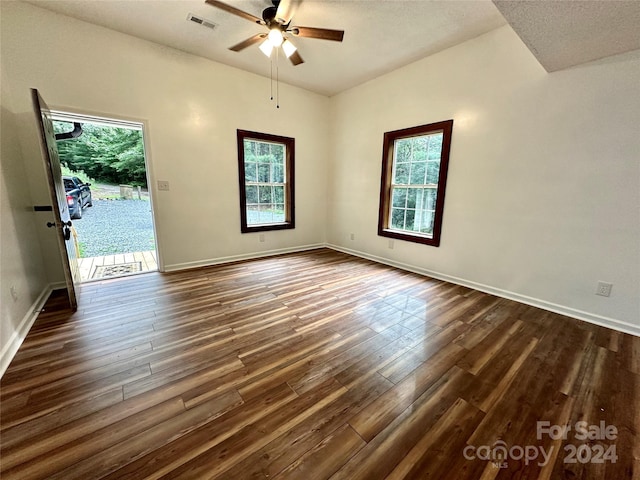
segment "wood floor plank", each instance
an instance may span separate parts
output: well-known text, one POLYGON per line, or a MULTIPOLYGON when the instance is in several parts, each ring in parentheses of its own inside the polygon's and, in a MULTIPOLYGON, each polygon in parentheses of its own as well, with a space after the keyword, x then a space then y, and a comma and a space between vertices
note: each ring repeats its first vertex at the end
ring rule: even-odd
POLYGON ((134 398, 146 392, 154 392, 159 389, 164 396, 171 396, 183 394, 208 382, 223 377, 228 374, 241 370, 244 366, 240 360, 236 358, 223 361, 218 360, 198 366, 198 368, 188 369, 168 373, 165 371, 150 375, 146 377, 128 382, 123 385, 123 394, 125 399, 134 398))
POLYGON ((392 384, 379 375, 372 375, 358 381, 334 401, 318 411, 288 431, 284 433, 225 472, 226 478, 257 478, 266 477, 270 478, 282 471, 293 462, 322 442, 326 438, 347 422, 351 417, 359 412, 381 394, 390 388, 392 384))
POLYGON ((71 428, 70 423, 78 419, 83 419, 94 413, 105 409, 122 401, 123 395, 121 386, 100 394, 87 401, 83 399, 55 410, 45 415, 39 416, 29 421, 23 422, 6 429, 1 432, 3 451, 21 444, 25 446, 28 442, 31 448, 35 443, 33 438, 45 435, 49 437, 53 435, 52 431, 58 427, 63 426, 63 431, 68 432, 71 428))
POLYGON ((257 421, 249 424, 223 441, 179 466, 166 475, 166 478, 177 479, 181 478, 198 479, 213 478, 221 474, 240 461, 278 437, 333 401, 346 391, 336 380, 330 380, 282 405, 257 421))
POLYGON ((260 397, 244 403, 220 418, 220 422, 209 422, 137 459, 109 474, 104 476, 105 479, 117 479, 131 477, 148 478, 161 478, 224 441, 260 419, 268 416, 279 407, 296 398, 296 394, 284 383, 264 392, 260 397))
POLYGON ((286 366, 277 365, 277 368, 272 368, 259 375, 257 379, 254 375, 252 380, 246 382, 238 388, 243 398, 251 398, 259 394, 265 388, 272 384, 287 381, 293 376, 299 375, 306 372, 310 372, 309 367, 323 368, 324 362, 332 358, 338 353, 357 345, 363 341, 376 335, 373 331, 367 328, 363 328, 348 337, 340 337, 328 343, 320 349, 313 352, 313 355, 308 355, 286 366))
MULTIPOLYGON (((27 371, 23 369, 19 370, 21 381, 13 384, 12 387, 20 386, 29 390, 34 390, 42 385, 52 383, 59 379, 98 369, 102 367, 109 368, 116 363, 140 356, 144 352, 152 352, 152 346, 150 342, 141 343, 103 355, 92 355, 91 358, 83 360, 73 356, 69 357, 65 355, 62 359, 52 360, 40 366, 32 368, 27 371)), ((8 387, 4 394, 11 394, 19 389, 8 387)))
POLYGON ((410 348, 405 355, 399 357, 390 362, 379 364, 378 371, 386 378, 394 383, 398 383, 423 363, 433 356, 442 349, 451 344, 451 339, 456 337, 460 332, 467 328, 462 322, 452 322, 444 328, 435 326, 412 331, 411 338, 409 344, 410 348))
POLYGON ((378 434, 432 385, 442 378, 445 374, 454 365, 456 360, 464 355, 465 350, 452 343, 432 357, 432 361, 424 363, 402 381, 379 397, 364 410, 349 421, 359 435, 367 441, 371 440, 378 434))
MULTIPOLYGON (((456 285, 326 249, 303 252, 168 273, 155 272, 82 284, 77 312, 70 311, 66 291, 53 292, 0 382, 0 477, 27 479, 169 479, 182 478, 234 480, 284 478, 326 479, 441 478, 470 479, 640 479, 640 338, 456 285), (530 446, 553 450, 546 465, 511 457, 498 469, 490 459, 466 459, 462 450, 483 445, 530 446), (537 435, 537 422, 576 427, 576 421, 598 426, 601 421, 618 429, 615 438, 584 440, 537 435), (566 463, 566 448, 615 447, 617 461, 566 463)), ((156 262, 149 251, 142 254, 146 264, 156 262)))
MULTIPOLYGON (((24 456, 24 449, 17 451, 15 457, 9 452, 3 454, 3 478, 11 479, 38 478, 50 478, 52 472, 61 471, 72 465, 100 452, 118 442, 123 440, 140 431, 144 431, 152 426, 172 418, 184 411, 184 406, 180 398, 175 398, 142 411, 129 418, 111 425, 103 430, 92 431, 88 436, 78 438, 64 445, 54 448, 52 442, 45 443, 42 447, 46 453, 38 457, 24 456)), ((30 453, 36 453, 37 449, 31 449, 30 453)))
POLYGON ((378 334, 366 339, 346 350, 339 352, 334 352, 330 358, 323 358, 321 362, 315 362, 311 368, 307 367, 305 372, 295 373, 291 373, 288 383, 296 392, 301 393, 331 377, 337 377, 346 369, 352 366, 373 352, 377 352, 383 349, 388 350, 394 348, 389 346, 399 339, 403 332, 390 328, 378 334))
POLYGON ((457 365, 475 375, 487 364, 494 355, 500 354, 507 343, 511 340, 513 336, 522 326, 522 322, 516 321, 513 323, 505 326, 506 328, 502 329, 498 327, 474 347, 457 365))
MULTIPOLYGON (((51 480, 84 479, 89 478, 97 471, 105 473, 110 473, 142 456, 159 448, 209 422, 238 406, 242 404, 242 399, 236 391, 229 391, 190 410, 179 411, 166 420, 144 430, 128 438, 126 442, 120 441, 107 448, 102 447, 86 458, 48 477, 51 480)), ((138 421, 132 417, 131 421, 138 421)))
POLYGON ((394 417, 393 421, 380 430, 370 441, 337 472, 330 478, 335 479, 360 479, 385 478, 408 453, 416 444, 445 414, 458 399, 456 395, 456 390, 467 381, 469 374, 455 366, 428 390, 418 397, 406 408, 401 411, 394 417))
POLYGON ((293 479, 307 480, 316 479, 325 479, 332 475, 358 451, 367 443, 346 423, 340 428, 306 453, 273 478, 278 480, 293 479))
MULTIPOLYGON (((350 386, 359 379, 375 372, 379 372, 390 364, 403 357, 406 352, 414 347, 417 342, 416 338, 424 339, 435 333, 435 329, 425 329, 421 332, 417 332, 413 333, 399 326, 398 333, 399 337, 378 350, 371 349, 354 362, 344 363, 335 371, 334 375, 336 379, 346 386, 350 386)), ((391 326, 389 330, 395 328, 391 326)))
POLYGON ((492 388, 491 392, 480 401, 478 406, 482 411, 486 412, 496 403, 498 399, 504 396, 504 394, 514 380, 519 370, 531 352, 535 347, 538 341, 537 339, 533 338, 528 341, 520 354, 515 357, 510 367, 504 374, 498 383, 492 388))
POLYGON ((467 439, 483 417, 483 412, 461 399, 457 399, 445 413, 402 459, 386 478, 390 480, 396 480, 421 476, 425 478, 442 478, 446 476, 457 478, 464 478, 461 474, 461 469, 469 473, 468 466, 473 465, 479 471, 478 461, 471 463, 460 456, 460 451, 464 449, 467 439), (451 422, 455 422, 455 429, 451 428, 451 422))
POLYGON ((28 403, 24 408, 3 414, 2 423, 7 428, 45 415, 82 400, 88 400, 109 390, 120 388, 124 383, 148 377, 151 373, 148 363, 147 364, 123 370, 96 380, 89 378, 81 380, 79 385, 74 385, 73 381, 66 382, 62 385, 57 382, 51 386, 45 385, 32 392, 28 403))

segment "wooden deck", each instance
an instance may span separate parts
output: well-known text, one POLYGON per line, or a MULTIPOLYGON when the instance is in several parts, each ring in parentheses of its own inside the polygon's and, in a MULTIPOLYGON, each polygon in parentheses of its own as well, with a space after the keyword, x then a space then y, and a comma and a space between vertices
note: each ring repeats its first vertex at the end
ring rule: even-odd
POLYGON ((158 270, 156 251, 152 251, 136 252, 94 257, 82 258, 78 259, 79 268, 82 282, 102 279, 95 277, 96 268, 102 266, 109 266, 126 264, 140 262, 141 271, 134 273, 143 273, 158 270))
POLYGON ((632 479, 640 476, 640 338, 596 326, 483 293, 323 249, 315 251, 166 274, 159 273, 87 283, 79 288, 79 311, 70 313, 63 294, 52 295, 3 378, 0 393, 1 479, 49 479, 343 479, 632 479), (576 422, 608 429, 608 436, 582 440, 576 422), (540 429, 537 422, 570 427, 565 439, 540 429), (486 454, 494 446, 505 446, 506 456, 486 454))

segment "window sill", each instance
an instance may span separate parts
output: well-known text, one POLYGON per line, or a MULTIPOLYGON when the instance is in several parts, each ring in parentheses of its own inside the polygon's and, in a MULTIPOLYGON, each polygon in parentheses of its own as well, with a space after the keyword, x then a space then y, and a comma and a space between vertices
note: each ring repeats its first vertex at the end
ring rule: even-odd
POLYGON ((436 238, 431 235, 424 234, 412 233, 402 231, 387 229, 381 229, 378 231, 378 235, 381 236, 410 242, 423 244, 438 247, 440 242, 440 238, 436 238))
POLYGON ((242 226, 241 231, 243 233, 261 232, 268 231, 290 229, 294 229, 296 225, 292 222, 285 222, 283 223, 265 224, 249 226, 242 226))

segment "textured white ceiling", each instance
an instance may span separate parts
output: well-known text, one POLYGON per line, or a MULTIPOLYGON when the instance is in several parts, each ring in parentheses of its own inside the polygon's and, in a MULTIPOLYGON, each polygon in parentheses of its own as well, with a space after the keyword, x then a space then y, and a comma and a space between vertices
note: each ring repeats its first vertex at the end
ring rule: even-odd
POLYGON ((569 1, 511 0, 493 0, 496 5, 512 27, 546 70, 552 72, 590 61, 640 48, 640 0, 627 1, 615 0, 586 1, 576 0, 569 1))
MULTIPOLYGON (((332 95, 419 59, 487 32, 505 24, 505 20, 490 0, 452 0, 446 1, 406 0, 292 0, 293 25, 340 29, 346 32, 342 43, 298 37, 293 40, 306 63, 293 67, 286 59, 281 59, 279 73, 281 80, 325 95, 332 95)), ((227 48, 263 30, 261 26, 206 4, 200 0, 27 0, 31 4, 73 17, 265 76, 270 74, 270 62, 255 45, 237 53, 227 48), (186 20, 190 12, 219 25, 214 31, 186 20)), ((225 0, 228 4, 259 17, 263 9, 272 4, 269 0, 225 0)))

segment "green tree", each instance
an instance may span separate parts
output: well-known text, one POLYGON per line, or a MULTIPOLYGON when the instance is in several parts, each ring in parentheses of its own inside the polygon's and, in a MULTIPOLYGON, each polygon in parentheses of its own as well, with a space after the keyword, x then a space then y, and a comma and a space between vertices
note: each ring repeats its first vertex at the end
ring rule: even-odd
MULTIPOLYGON (((88 175, 103 183, 129 184, 146 187, 146 180, 142 132, 138 130, 111 127, 85 123, 82 127, 83 133, 77 138, 58 141, 57 145, 61 163, 74 171, 83 171, 88 175)), ((54 131, 58 133, 70 131, 74 128, 69 122, 54 122, 54 131)))

